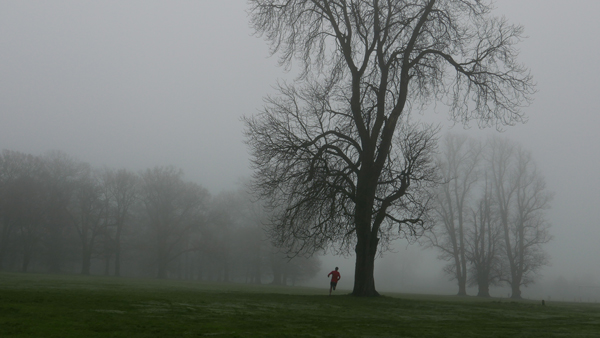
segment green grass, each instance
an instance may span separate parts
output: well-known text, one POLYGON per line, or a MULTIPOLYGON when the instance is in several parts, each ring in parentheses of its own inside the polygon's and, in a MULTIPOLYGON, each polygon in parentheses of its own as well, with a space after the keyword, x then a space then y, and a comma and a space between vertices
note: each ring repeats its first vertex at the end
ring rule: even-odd
POLYGON ((321 289, 201 283, 197 282, 143 280, 92 277, 0 273, 0 337, 300 337, 579 337, 600 337, 600 304, 547 303, 545 307, 536 302, 493 299, 462 298, 451 296, 429 296, 394 294, 376 298, 354 298, 339 289, 333 297, 327 296, 327 290, 321 289))

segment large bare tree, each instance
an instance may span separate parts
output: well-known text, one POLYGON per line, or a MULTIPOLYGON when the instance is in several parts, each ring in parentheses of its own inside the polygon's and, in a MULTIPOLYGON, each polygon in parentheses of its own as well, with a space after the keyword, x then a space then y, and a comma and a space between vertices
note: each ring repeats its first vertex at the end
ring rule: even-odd
POLYGON ((356 262, 353 296, 377 296, 373 275, 375 255, 391 241, 399 236, 416 237, 425 229, 429 198, 423 186, 433 178, 434 172, 430 155, 436 145, 434 129, 409 121, 410 112, 422 110, 433 101, 447 103, 452 119, 463 122, 475 119, 481 125, 504 125, 522 121, 521 107, 528 102, 533 91, 532 77, 518 61, 515 45, 521 38, 522 28, 492 15, 489 1, 466 0, 250 0, 251 23, 258 34, 266 38, 284 66, 291 67, 293 60, 301 65, 300 75, 292 84, 280 83, 278 95, 268 98, 263 113, 246 120, 247 141, 252 151, 257 190, 279 211, 271 229, 273 237, 294 252, 310 252, 327 247, 346 252, 355 250, 356 262))
POLYGON ((470 219, 471 226, 467 228, 467 239, 466 256, 471 265, 469 281, 470 286, 477 285, 478 289, 477 297, 490 297, 489 289, 491 285, 496 285, 502 275, 501 267, 502 259, 500 250, 502 242, 501 237, 501 230, 498 220, 498 214, 492 188, 492 181, 488 173, 484 173, 481 178, 482 181, 480 189, 479 198, 470 209, 471 212, 470 219))
POLYGON ((545 180, 538 170, 530 152, 505 139, 494 139, 491 146, 490 166, 493 177, 493 186, 502 230, 503 248, 505 259, 504 269, 501 280, 507 282, 511 287, 511 298, 521 298, 521 286, 526 286, 534 282, 534 277, 541 267, 548 264, 548 255, 542 250, 542 245, 550 241, 552 237, 549 233, 549 224, 545 217, 545 211, 549 209, 553 194, 547 190, 545 180))
POLYGON ((435 219, 438 224, 433 230, 425 235, 425 245, 435 247, 440 251, 439 258, 449 262, 445 268, 445 272, 458 282, 458 295, 463 296, 467 295, 466 290, 468 278, 467 237, 468 219, 470 215, 469 204, 473 194, 477 187, 479 171, 479 163, 482 156, 482 144, 464 135, 448 134, 444 140, 440 155, 436 161, 442 181, 436 197, 435 212, 435 219))

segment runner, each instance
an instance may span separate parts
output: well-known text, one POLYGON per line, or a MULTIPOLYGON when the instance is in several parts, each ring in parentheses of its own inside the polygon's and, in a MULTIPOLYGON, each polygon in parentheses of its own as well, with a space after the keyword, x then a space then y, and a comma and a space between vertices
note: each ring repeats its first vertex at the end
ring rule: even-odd
POLYGON ((327 276, 327 277, 332 276, 331 279, 330 286, 329 295, 331 295, 332 291, 336 289, 337 283, 341 278, 341 276, 339 272, 338 271, 338 267, 335 267, 335 270, 330 272, 327 276))

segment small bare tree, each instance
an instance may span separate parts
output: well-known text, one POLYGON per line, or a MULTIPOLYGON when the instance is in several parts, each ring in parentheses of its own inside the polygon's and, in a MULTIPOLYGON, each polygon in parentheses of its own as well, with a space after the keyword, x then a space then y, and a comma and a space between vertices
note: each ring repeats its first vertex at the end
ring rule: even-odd
POLYGON ((457 121, 478 120, 480 125, 501 125, 512 124, 523 120, 520 109, 533 91, 532 77, 517 61, 515 44, 521 39, 522 28, 490 15, 492 5, 480 0, 249 0, 252 26, 271 43, 273 53, 280 52, 282 64, 289 67, 294 59, 300 62, 302 70, 294 84, 282 84, 278 87, 279 95, 269 98, 262 114, 246 120, 246 135, 252 154, 257 190, 279 212, 273 222, 272 236, 293 251, 311 253, 326 247, 345 253, 354 251, 356 258, 353 296, 377 296, 373 275, 375 257, 392 239, 402 236, 413 238, 421 234, 427 226, 428 197, 425 187, 435 179, 431 156, 436 144, 433 129, 419 124, 410 125, 409 112, 420 110, 433 101, 441 101, 449 106, 451 116, 457 121))

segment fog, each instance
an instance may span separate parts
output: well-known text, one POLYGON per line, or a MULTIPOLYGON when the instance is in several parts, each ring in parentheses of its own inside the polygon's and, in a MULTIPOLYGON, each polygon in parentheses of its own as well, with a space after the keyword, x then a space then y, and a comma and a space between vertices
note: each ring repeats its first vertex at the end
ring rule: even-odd
MULTIPOLYGON (((243 142, 241 116, 254 114, 261 109, 264 96, 274 92, 272 87, 278 79, 294 76, 277 65, 277 57, 270 57, 267 43, 253 35, 248 25, 246 1, 240 0, 163 1, 0 1, 0 148, 38 155, 56 149, 98 167, 125 168, 135 171, 162 165, 173 165, 184 170, 186 179, 199 183, 213 193, 235 189, 240 179, 251 175, 246 147, 243 142)), ((524 298, 538 298, 600 300, 600 207, 600 135, 596 130, 600 124, 599 65, 596 59, 600 49, 600 23, 597 19, 600 2, 589 0, 566 1, 558 0, 498 0, 496 13, 524 26, 527 39, 520 44, 520 60, 531 69, 538 87, 534 103, 525 109, 528 123, 505 128, 502 134, 530 149, 555 197, 548 215, 554 239, 544 247, 551 256, 551 265, 544 268, 538 283, 523 290, 524 298), (554 286, 565 280, 573 291, 568 294, 557 294, 554 286)), ((442 273, 443 263, 436 260, 436 252, 399 240, 395 250, 378 259, 375 284, 383 291, 454 294, 457 286, 442 273)), ((323 272, 308 285, 327 287, 326 274, 336 266, 341 268, 340 288, 352 289, 353 258, 327 255, 323 259, 323 272)), ((443 107, 438 106, 435 112, 424 113, 423 120, 441 122, 447 130, 480 137, 499 132, 451 124, 443 107)), ((505 297, 508 291, 500 288, 491 290, 492 296, 505 297)))

